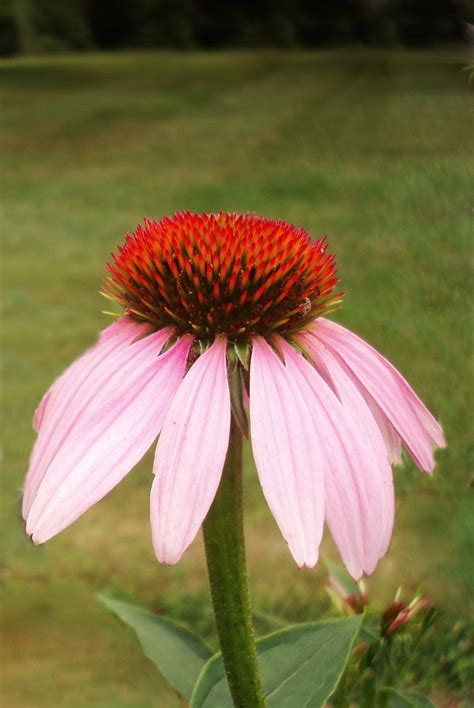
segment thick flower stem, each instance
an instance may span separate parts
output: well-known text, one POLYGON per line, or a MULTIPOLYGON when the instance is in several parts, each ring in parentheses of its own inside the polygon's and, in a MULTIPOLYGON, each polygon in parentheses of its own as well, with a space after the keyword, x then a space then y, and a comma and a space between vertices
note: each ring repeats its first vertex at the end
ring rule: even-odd
POLYGON ((219 489, 203 526, 203 530, 208 570, 213 606, 224 665, 234 704, 239 708, 257 708, 266 706, 257 660, 249 597, 245 555, 242 502, 242 435, 234 420, 232 420, 229 448, 219 489))

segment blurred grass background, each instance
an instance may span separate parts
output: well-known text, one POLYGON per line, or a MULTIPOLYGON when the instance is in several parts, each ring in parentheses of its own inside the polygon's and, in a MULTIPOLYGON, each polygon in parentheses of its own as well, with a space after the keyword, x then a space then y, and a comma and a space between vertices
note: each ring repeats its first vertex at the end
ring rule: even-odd
MULTIPOLYGON (((468 497, 472 427, 468 405, 470 342, 469 332, 472 182, 469 147, 472 132, 465 58, 460 50, 434 52, 345 50, 311 52, 133 53, 17 59, 0 62, 4 259, 3 286, 4 433, 2 606, 3 616, 3 705, 10 707, 63 706, 179 706, 179 700, 166 688, 129 633, 96 603, 93 592, 106 587, 213 635, 202 544, 199 538, 176 567, 159 566, 152 552, 148 519, 151 455, 114 492, 46 547, 36 548, 24 537, 19 513, 21 488, 34 436, 30 420, 36 404, 54 377, 91 342, 110 319, 100 313, 106 304, 98 294, 108 253, 146 216, 157 218, 179 209, 252 211, 305 226, 315 237, 327 232, 347 297, 337 319, 364 336, 400 368, 445 426, 449 449, 439 454, 434 480, 419 474, 408 460, 396 471, 397 513, 393 546, 368 583, 373 600, 381 606, 402 584, 409 594, 420 586, 447 617, 432 652, 438 660, 457 651, 457 631, 472 609, 472 532, 468 497)), ((293 621, 315 618, 327 606, 323 591, 324 568, 298 572, 263 501, 248 452, 246 488, 246 523, 251 584, 255 606, 293 621)), ((458 706, 462 693, 455 676, 452 681, 433 670, 433 687, 458 706)), ((324 552, 335 555, 330 539, 325 539, 324 552)))

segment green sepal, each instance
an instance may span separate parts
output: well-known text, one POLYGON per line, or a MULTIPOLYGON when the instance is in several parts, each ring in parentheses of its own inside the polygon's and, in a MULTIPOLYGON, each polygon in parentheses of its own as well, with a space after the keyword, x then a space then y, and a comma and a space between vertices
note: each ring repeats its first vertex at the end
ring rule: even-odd
POLYGON ((289 343, 312 365, 314 365, 314 358, 312 354, 304 341, 300 335, 304 333, 304 329, 302 331, 295 334, 291 335, 289 339, 289 343))
POLYGON ((233 361, 235 363, 229 363, 228 368, 228 376, 230 396, 231 408, 234 418, 242 434, 248 439, 249 434, 249 426, 247 414, 243 402, 243 388, 244 384, 242 375, 240 362, 233 361))
POLYGON ((166 341, 163 345, 160 351, 160 356, 167 352, 168 351, 176 344, 179 339, 176 335, 171 335, 166 341))
POLYGON ((233 348, 238 359, 246 371, 249 369, 250 359, 250 346, 246 343, 237 343, 237 342, 233 344, 233 348))
POLYGON ((106 311, 104 310, 100 313, 109 316, 116 317, 114 318, 122 317, 124 312, 120 313, 110 311, 106 311))
POLYGON ((429 607, 427 611, 423 617, 421 625, 418 633, 413 644, 413 649, 416 649, 427 632, 431 627, 438 617, 438 610, 433 607, 429 607))
POLYGON ((201 356, 206 353, 210 346, 210 343, 197 339, 199 340, 196 340, 199 351, 199 356, 201 356))

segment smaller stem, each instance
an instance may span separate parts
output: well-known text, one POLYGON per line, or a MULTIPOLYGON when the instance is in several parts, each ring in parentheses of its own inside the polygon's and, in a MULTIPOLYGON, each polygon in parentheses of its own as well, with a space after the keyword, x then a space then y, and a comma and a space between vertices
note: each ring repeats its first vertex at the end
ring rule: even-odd
POLYGON ((234 705, 240 708, 264 708, 266 704, 258 666, 252 622, 246 569, 242 503, 242 434, 232 417, 229 447, 220 485, 214 501, 203 525, 203 531, 212 601, 224 665, 234 705))

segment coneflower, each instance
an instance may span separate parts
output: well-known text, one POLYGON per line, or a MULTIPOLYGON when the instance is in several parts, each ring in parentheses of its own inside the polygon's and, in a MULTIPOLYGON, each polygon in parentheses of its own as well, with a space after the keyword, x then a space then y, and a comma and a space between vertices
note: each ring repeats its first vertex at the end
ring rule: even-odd
MULTIPOLYGON (((260 483, 272 513, 298 565, 315 566, 325 520, 350 573, 356 579, 372 571, 388 547, 392 533, 394 504, 391 464, 399 462, 402 442, 421 470, 433 470, 433 448, 445 446, 442 429, 398 371, 386 359, 355 334, 323 317, 340 304, 343 295, 334 293, 337 280, 334 257, 328 254, 326 240, 312 240, 303 228, 249 214, 194 214, 185 212, 140 226, 113 257, 102 292, 124 309, 118 320, 100 334, 98 343, 73 364, 49 389, 33 418, 38 434, 26 480, 23 509, 27 533, 40 544, 65 528, 112 489, 132 469, 159 436, 155 456, 151 504, 152 539, 158 560, 175 564, 197 534, 216 496, 226 459, 239 459, 239 435, 249 432, 260 483)), ((208 532, 207 548, 217 542, 208 532)))
POLYGON ((207 513, 218 486, 228 445, 231 405, 228 379, 230 368, 241 389, 234 393, 241 417, 249 415, 253 453, 265 497, 298 565, 315 566, 325 518, 352 576, 371 572, 389 544, 393 517, 393 492, 390 464, 399 461, 402 441, 421 470, 433 469, 433 445, 444 446, 442 430, 402 376, 378 352, 352 332, 322 317, 342 299, 332 293, 337 282, 335 263, 324 240, 312 241, 305 230, 263 217, 222 213, 197 215, 183 212, 157 222, 146 220, 115 254, 103 292, 124 307, 124 315, 101 334, 98 344, 83 355, 50 388, 34 417, 38 434, 25 487, 24 508, 28 534, 39 544, 58 533, 106 494, 129 472, 161 433, 156 451, 151 506, 154 547, 160 561, 175 563, 193 539, 207 513))

